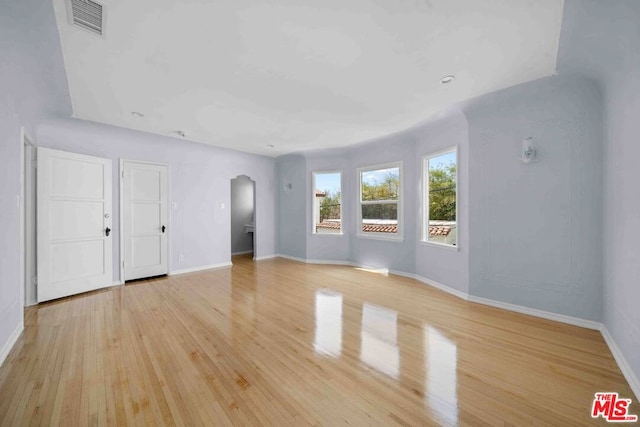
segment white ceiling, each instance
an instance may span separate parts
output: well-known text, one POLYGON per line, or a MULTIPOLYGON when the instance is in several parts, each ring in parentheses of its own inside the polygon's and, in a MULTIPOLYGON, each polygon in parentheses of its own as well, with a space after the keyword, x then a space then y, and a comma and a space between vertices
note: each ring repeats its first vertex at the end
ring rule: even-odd
POLYGON ((189 140, 272 156, 294 151, 342 146, 400 131, 426 119, 430 114, 459 101, 555 73, 563 0, 328 0, 308 2, 297 0, 107 0, 104 39, 69 24, 66 0, 53 0, 60 35, 75 117, 174 137, 182 129, 189 140), (439 80, 448 73, 457 76, 454 82, 443 86, 439 80), (131 116, 132 110, 145 114, 143 118, 131 116))

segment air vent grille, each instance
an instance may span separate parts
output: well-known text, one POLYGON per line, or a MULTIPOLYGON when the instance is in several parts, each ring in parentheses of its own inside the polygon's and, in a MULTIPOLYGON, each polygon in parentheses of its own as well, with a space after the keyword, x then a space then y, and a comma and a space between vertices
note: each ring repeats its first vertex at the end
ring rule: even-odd
POLYGON ((91 0, 70 0, 71 6, 71 12, 73 24, 99 35, 102 36, 103 32, 103 7, 102 5, 91 0))

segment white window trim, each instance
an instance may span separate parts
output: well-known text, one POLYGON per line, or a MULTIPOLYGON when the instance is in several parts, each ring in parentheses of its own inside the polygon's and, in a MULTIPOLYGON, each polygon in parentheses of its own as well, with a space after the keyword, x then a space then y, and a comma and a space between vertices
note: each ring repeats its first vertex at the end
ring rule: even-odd
POLYGON ((435 152, 430 153, 424 156, 422 160, 421 219, 420 243, 426 246, 430 246, 452 250, 459 251, 459 237, 460 233, 459 220, 459 155, 458 146, 454 145, 435 152), (428 224, 429 218, 428 195, 429 186, 428 171, 428 160, 451 152, 455 151, 456 173, 456 240, 454 245, 430 241, 428 238, 428 224))
POLYGON ((344 175, 342 170, 319 170, 317 171, 312 171, 311 176, 311 182, 312 186, 311 191, 311 204, 312 208, 311 219, 311 236, 330 237, 339 237, 345 235, 344 228, 345 225, 344 216, 343 184, 343 177, 344 175), (331 174, 334 173, 340 173, 340 214, 341 226, 340 233, 317 233, 315 229, 315 213, 313 212, 314 208, 316 184, 316 174, 331 174))
POLYGON ((358 195, 357 216, 357 231, 356 236, 359 238, 364 238, 391 241, 404 241, 404 218, 403 214, 404 210, 404 193, 403 189, 404 185, 403 166, 403 161, 400 161, 357 168, 358 195), (362 202, 362 173, 365 172, 384 169, 399 167, 399 177, 400 183, 398 191, 398 201, 389 201, 397 204, 398 222, 397 226, 398 230, 397 234, 373 232, 362 232, 362 204, 376 204, 378 203, 362 202))
MULTIPOLYGON (((447 244, 425 240, 420 240, 419 242, 422 246, 426 246, 435 247, 446 250, 455 251, 459 251, 460 249, 457 245, 455 246, 447 244)), ((456 242, 457 244, 457 239, 456 242)))

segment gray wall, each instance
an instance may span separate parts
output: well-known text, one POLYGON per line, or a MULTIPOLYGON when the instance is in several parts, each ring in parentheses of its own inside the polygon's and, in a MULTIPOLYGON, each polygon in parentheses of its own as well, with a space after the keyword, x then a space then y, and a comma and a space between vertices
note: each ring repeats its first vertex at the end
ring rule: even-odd
POLYGON ((305 214, 306 224, 305 222, 307 240, 306 242, 307 258, 313 260, 325 260, 348 261, 350 242, 349 238, 350 226, 343 221, 343 234, 313 234, 312 202, 313 196, 311 171, 342 171, 342 219, 349 218, 355 215, 352 205, 343 203, 358 196, 353 191, 355 184, 353 183, 354 175, 348 173, 349 167, 349 161, 345 156, 335 155, 334 149, 328 151, 318 151, 306 156, 306 174, 309 179, 305 195, 306 210, 305 214))
MULTIPOLYGON (((380 267, 421 276, 468 294, 585 319, 600 320, 602 312, 602 172, 602 114, 600 93, 593 81, 584 76, 548 78, 517 86, 464 103, 409 130, 364 144, 339 150, 306 153, 306 229, 295 238, 306 238, 307 258, 317 260, 348 260, 358 264, 380 267), (456 144, 459 151, 459 250, 430 246, 419 241, 420 221, 420 175, 422 156, 456 144), (404 220, 405 230, 403 242, 373 240, 356 237, 357 167, 399 161, 403 161, 404 220), (344 179, 344 236, 315 236, 311 234, 311 172, 341 168, 344 179), (524 165, 519 159, 522 139, 532 136, 540 155, 532 164, 524 165)), ((290 237, 285 222, 279 232, 286 246, 290 237)), ((298 174, 304 162, 294 164, 298 174)))
MULTIPOLYGON (((464 293, 469 293, 469 164, 470 160, 468 126, 467 120, 463 113, 455 108, 434 118, 424 125, 420 131, 416 144, 416 153, 414 161, 417 169, 422 168, 422 157, 427 154, 439 151, 454 145, 458 147, 458 241, 457 250, 446 249, 418 242, 415 247, 415 271, 417 275, 421 276, 448 286, 464 293)), ((416 221, 416 226, 419 230, 421 213, 419 209, 415 211, 416 221)), ((415 199, 420 200, 419 186, 414 192, 415 199)), ((421 178, 418 174, 417 179, 421 178)))
MULTIPOLYGON (((300 160, 296 167, 305 167, 304 172, 306 184, 302 201, 305 207, 304 216, 304 237, 308 259, 330 261, 349 261, 362 265, 377 267, 406 272, 414 272, 414 247, 417 237, 414 211, 417 207, 412 188, 403 187, 405 192, 403 209, 404 241, 386 241, 357 237, 358 181, 357 168, 367 166, 402 161, 403 182, 414 182, 416 173, 413 131, 406 131, 363 144, 346 148, 308 152, 304 153, 304 161, 300 160), (312 235, 312 173, 337 169, 342 171, 343 204, 342 209, 343 235, 312 235)), ((281 232, 284 246, 290 246, 290 236, 286 229, 286 222, 281 232)))
POLYGON ((24 300, 19 248, 20 244, 20 217, 16 199, 21 195, 20 127, 24 126, 33 137, 38 122, 45 118, 70 116, 72 111, 57 30, 51 2, 46 0, 28 0, 14 1, 2 0, 0 4, 0 202, 0 309, 0 349, 4 348, 10 336, 22 321, 24 300))
POLYGON ((245 233, 245 225, 254 222, 254 183, 248 176, 241 176, 231 180, 230 208, 231 212, 231 250, 232 254, 247 252, 253 251, 253 233, 245 233))
MULTIPOLYGON (((320 261, 349 261, 361 265, 383 268, 395 271, 419 275, 441 283, 463 292, 468 292, 468 180, 468 136, 466 119, 458 109, 444 112, 411 129, 376 140, 347 148, 307 152, 295 158, 297 162, 278 163, 280 168, 295 167, 298 174, 304 165, 306 186, 305 194, 301 196, 306 208, 304 231, 296 234, 296 240, 306 239, 306 259, 320 261), (459 177, 459 241, 458 250, 432 246, 420 242, 420 203, 422 158, 426 155, 454 145, 458 147, 460 168, 459 177), (401 160, 403 167, 403 203, 404 239, 399 242, 357 237, 358 182, 357 169, 363 166, 382 164, 401 160), (343 235, 312 235, 312 196, 311 173, 338 169, 343 172, 343 235)), ((292 241, 289 222, 285 222, 280 230, 281 241, 284 247, 291 247, 292 241)), ((290 172, 283 169, 278 173, 285 175, 290 172)), ((293 256, 304 257, 299 254, 289 253, 293 256)))
MULTIPOLYGON (((170 213, 170 271, 194 268, 230 262, 231 246, 229 237, 231 233, 230 204, 230 180, 240 175, 250 176, 256 182, 256 257, 269 256, 275 254, 275 159, 267 157, 254 155, 121 128, 73 119, 46 121, 39 126, 37 139, 40 146, 113 159, 114 164, 113 183, 113 213, 119 212, 119 183, 118 178, 119 158, 169 164, 170 179, 170 199, 172 206, 170 213), (185 257, 180 260, 180 253, 185 257)), ((113 243, 114 279, 119 277, 119 222, 114 220, 113 243)))
POLYGON ((414 250, 418 235, 415 213, 419 202, 414 196, 419 177, 415 162, 415 136, 412 130, 403 132, 384 137, 368 143, 350 147, 346 151, 349 161, 349 168, 344 174, 349 177, 351 189, 351 197, 345 198, 343 202, 352 214, 344 218, 346 226, 349 231, 350 249, 350 260, 361 265, 386 268, 397 271, 415 273, 415 259, 414 250), (388 241, 357 237, 357 211, 359 207, 358 168, 368 166, 378 165, 398 161, 402 161, 402 189, 403 209, 402 216, 404 241, 388 241))
POLYGON ((604 117, 603 184, 604 192, 603 215, 604 232, 603 244, 604 290, 603 321, 637 378, 640 378, 640 311, 637 306, 640 299, 640 248, 637 240, 640 235, 640 200, 638 186, 640 182, 640 169, 637 164, 640 159, 640 49, 640 3, 636 0, 622 0, 607 2, 596 0, 567 0, 565 4, 565 14, 562 31, 558 67, 560 73, 583 73, 597 80, 603 93, 604 117))
POLYGON ((277 173, 276 195, 277 203, 277 228, 278 232, 277 247, 279 254, 302 258, 306 258, 306 249, 307 219, 306 200, 310 183, 306 169, 306 159, 302 156, 293 154, 279 157, 276 161, 277 173))
POLYGON ((602 115, 600 94, 596 85, 589 79, 572 76, 547 78, 524 84, 471 101, 464 107, 469 125, 470 167, 470 239, 471 247, 470 270, 470 292, 474 295, 585 319, 600 321, 602 288, 601 155, 602 115), (526 137, 532 137, 539 156, 531 164, 525 164, 519 159, 522 141, 526 137))

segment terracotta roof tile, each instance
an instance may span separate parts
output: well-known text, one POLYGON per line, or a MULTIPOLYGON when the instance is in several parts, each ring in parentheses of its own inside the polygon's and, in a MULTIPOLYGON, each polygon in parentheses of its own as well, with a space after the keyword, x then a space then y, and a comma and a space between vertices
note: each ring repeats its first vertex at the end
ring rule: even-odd
POLYGON ((316 224, 316 228, 335 229, 339 229, 341 228, 341 224, 338 222, 321 222, 323 223, 316 224))
POLYGON ((451 226, 429 226, 429 235, 432 236, 447 236, 451 231, 451 226))
MULTIPOLYGON (((397 225, 381 224, 364 224, 362 231, 367 232, 396 233, 397 233, 397 225)), ((452 227, 445 225, 441 225, 437 226, 429 226, 429 236, 448 236, 451 231, 452 227)), ((316 228, 335 229, 341 229, 341 223, 334 221, 323 221, 322 223, 316 224, 316 228)))
POLYGON ((381 224, 363 224, 362 231, 366 232, 370 232, 393 233, 397 233, 397 229, 398 229, 397 225, 381 224))

